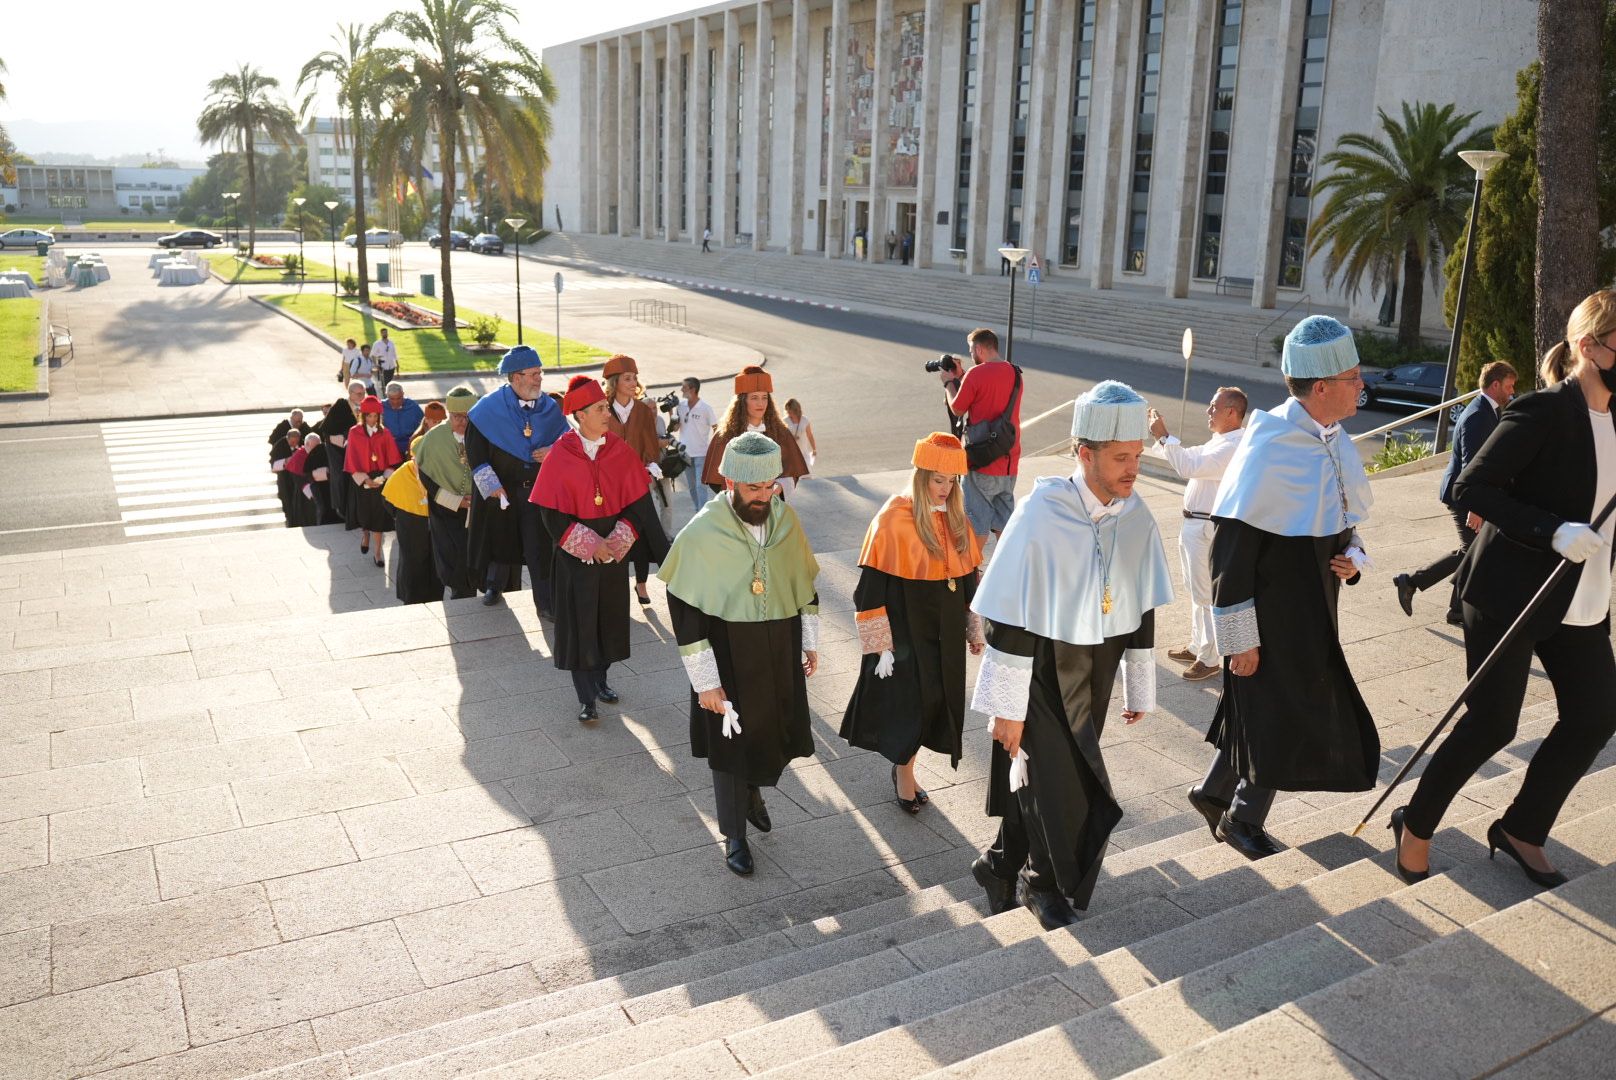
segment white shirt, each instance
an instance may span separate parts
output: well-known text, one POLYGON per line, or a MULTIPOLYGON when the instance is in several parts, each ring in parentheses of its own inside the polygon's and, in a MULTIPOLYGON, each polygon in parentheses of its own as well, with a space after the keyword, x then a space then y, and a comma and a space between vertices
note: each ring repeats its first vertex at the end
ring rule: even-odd
MULTIPOLYGON (((1583 563, 1576 591, 1563 621, 1567 626, 1594 626, 1606 617, 1610 608, 1612 580, 1609 552, 1603 549, 1597 554, 1583 563)), ((1590 520, 1616 493, 1616 432, 1609 413, 1596 412, 1590 409, 1589 414, 1596 452, 1597 472, 1595 498, 1589 512, 1590 520)), ((1616 514, 1612 514, 1599 529, 1601 536, 1609 546, 1616 535, 1616 514)))
POLYGON ((1215 502, 1220 480, 1244 436, 1244 427, 1214 435, 1205 443, 1196 447, 1185 447, 1176 436, 1169 435, 1149 448, 1153 455, 1164 459, 1179 476, 1189 481, 1184 494, 1184 509, 1190 513, 1210 514, 1215 502))
POLYGON ((680 444, 692 458, 704 458, 711 440, 713 431, 717 425, 717 417, 711 405, 704 400, 698 400, 693 406, 684 401, 677 406, 677 414, 680 427, 678 438, 680 444))
POLYGON ((371 354, 372 362, 378 367, 389 370, 395 369, 398 365, 396 347, 391 339, 379 339, 372 345, 371 354))
POLYGON ((586 437, 582 436, 580 431, 580 438, 587 456, 593 461, 596 457, 605 440, 604 432, 601 439, 592 441, 586 437))
POLYGON ((349 349, 344 349, 342 353, 342 361, 352 377, 362 377, 371 375, 371 363, 357 347, 349 349))
POLYGON ((1104 518, 1120 513, 1124 505, 1125 499, 1114 499, 1107 503, 1101 502, 1099 498, 1088 485, 1081 465, 1074 473, 1072 479, 1078 489, 1086 511, 1093 522, 1097 523, 1104 518))
POLYGON ((632 398, 627 404, 620 404, 613 398, 611 406, 620 423, 626 424, 633 410, 634 404, 632 398))

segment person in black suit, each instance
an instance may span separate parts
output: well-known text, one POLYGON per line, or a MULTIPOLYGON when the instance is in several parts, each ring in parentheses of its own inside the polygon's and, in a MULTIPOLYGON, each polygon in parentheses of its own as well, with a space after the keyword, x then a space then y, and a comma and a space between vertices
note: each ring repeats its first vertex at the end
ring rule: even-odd
POLYGON ((1549 888, 1567 880, 1548 863, 1542 846, 1568 795, 1616 730, 1616 669, 1609 624, 1614 514, 1597 531, 1588 524, 1616 494, 1616 420, 1610 412, 1616 381, 1616 290, 1585 298, 1569 319, 1567 337, 1547 354, 1540 369, 1547 388, 1512 402, 1482 450, 1459 476, 1453 492, 1456 505, 1484 521, 1455 578, 1463 605, 1467 667, 1474 673, 1562 558, 1582 567, 1559 584, 1473 692, 1468 709, 1433 756, 1408 806, 1392 813, 1399 875, 1411 883, 1428 876, 1430 839, 1454 796, 1475 771, 1514 737, 1534 652, 1553 684, 1559 718, 1531 760, 1518 795, 1487 833, 1490 854, 1502 849, 1536 883, 1549 888))
MULTIPOLYGON (((1425 590, 1453 575, 1474 538, 1480 520, 1475 514, 1460 509, 1455 505, 1452 493, 1455 481, 1468 463, 1474 458, 1498 424, 1499 412, 1514 396, 1517 377, 1511 365, 1503 361, 1495 361, 1485 366, 1480 373, 1479 384, 1482 392, 1469 402, 1455 425, 1451 456, 1439 488, 1439 498, 1450 510, 1461 542, 1458 548, 1415 572, 1396 575, 1394 579, 1398 600, 1406 615, 1413 615, 1412 601, 1416 592, 1425 590)), ((1451 625, 1463 625, 1458 592, 1456 587, 1451 594, 1446 620, 1451 625)))

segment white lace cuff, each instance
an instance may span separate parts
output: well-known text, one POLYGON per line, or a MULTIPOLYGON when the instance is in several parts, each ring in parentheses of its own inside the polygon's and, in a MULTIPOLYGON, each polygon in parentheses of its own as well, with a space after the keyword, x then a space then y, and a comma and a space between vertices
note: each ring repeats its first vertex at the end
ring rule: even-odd
POLYGON ((802 651, 807 652, 818 652, 819 624, 819 617, 816 606, 804 610, 801 616, 802 632, 802 651))
POLYGON ((891 651, 894 647, 889 619, 884 606, 870 611, 861 611, 856 613, 856 624, 860 640, 861 654, 868 655, 891 651))
POLYGON ((680 654, 693 690, 698 694, 722 687, 715 654, 707 640, 703 640, 688 645, 680 646, 680 654))
POLYGON ((1254 600, 1247 600, 1233 606, 1213 608, 1214 640, 1220 656, 1232 656, 1260 646, 1260 640, 1254 600))
POLYGON ((992 719, 998 717, 1016 721, 1025 721, 1032 673, 1032 658, 999 651, 989 646, 984 653, 972 701, 972 708, 992 719))
POLYGON ((1126 649, 1121 666, 1123 682, 1123 709, 1130 712, 1147 713, 1156 710, 1156 667, 1152 649, 1126 649))

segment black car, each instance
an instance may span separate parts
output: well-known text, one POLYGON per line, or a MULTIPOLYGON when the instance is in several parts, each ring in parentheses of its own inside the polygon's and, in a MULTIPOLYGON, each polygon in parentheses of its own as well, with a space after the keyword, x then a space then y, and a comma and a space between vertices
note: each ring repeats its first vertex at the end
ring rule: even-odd
POLYGON ((503 254, 503 240, 498 235, 490 233, 480 233, 469 241, 469 251, 486 254, 503 254))
MULTIPOLYGON (((457 230, 450 230, 450 244, 451 250, 466 250, 470 248, 472 239, 470 235, 457 230)), ((441 246, 441 234, 435 233, 428 240, 429 245, 435 249, 441 246)))
MULTIPOLYGON (((1358 408, 1397 406, 1423 410, 1444 400, 1443 391, 1445 364, 1433 363, 1402 364, 1389 369, 1364 369, 1362 376, 1364 385, 1358 399, 1358 408)), ((1450 410, 1450 419, 1456 420, 1464 405, 1455 405, 1450 410)))
POLYGON ((200 247, 210 249, 224 242, 224 237, 203 229, 190 229, 163 236, 156 242, 163 248, 189 247, 200 247))

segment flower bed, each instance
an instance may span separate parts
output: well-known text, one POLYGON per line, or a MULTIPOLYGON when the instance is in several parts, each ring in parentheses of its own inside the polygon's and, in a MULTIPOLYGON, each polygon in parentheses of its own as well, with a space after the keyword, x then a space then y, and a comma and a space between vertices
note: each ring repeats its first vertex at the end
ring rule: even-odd
MULTIPOLYGON (((357 302, 346 302, 345 306, 370 316, 391 327, 401 330, 424 329, 441 329, 443 325, 441 314, 428 308, 398 300, 377 299, 367 306, 357 302)), ((467 328, 467 323, 462 320, 456 320, 456 328, 467 328)))
POLYGON ((243 260, 253 267, 263 269, 283 269, 286 265, 283 258, 275 255, 254 255, 253 257, 243 260))

